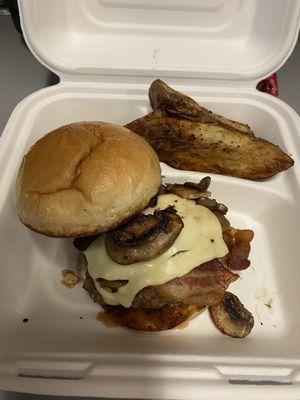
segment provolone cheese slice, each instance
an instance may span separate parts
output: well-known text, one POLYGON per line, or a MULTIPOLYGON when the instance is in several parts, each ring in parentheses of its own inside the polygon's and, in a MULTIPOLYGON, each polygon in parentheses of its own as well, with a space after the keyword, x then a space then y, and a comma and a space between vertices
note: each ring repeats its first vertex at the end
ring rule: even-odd
POLYGON ((183 276, 201 264, 226 255, 229 251, 222 237, 222 229, 218 219, 210 210, 190 200, 183 199, 173 194, 159 195, 157 207, 145 209, 144 214, 152 213, 157 209, 161 210, 173 205, 184 222, 184 227, 174 243, 166 252, 153 260, 127 265, 121 265, 113 261, 107 254, 105 248, 105 235, 102 235, 89 246, 85 253, 88 263, 88 272, 93 279, 96 287, 107 304, 114 305, 121 305, 125 307, 130 307, 136 294, 142 289, 148 286, 163 284, 177 277, 183 276), (102 278, 106 280, 127 280, 127 284, 119 288, 115 293, 99 286, 96 278, 102 278))

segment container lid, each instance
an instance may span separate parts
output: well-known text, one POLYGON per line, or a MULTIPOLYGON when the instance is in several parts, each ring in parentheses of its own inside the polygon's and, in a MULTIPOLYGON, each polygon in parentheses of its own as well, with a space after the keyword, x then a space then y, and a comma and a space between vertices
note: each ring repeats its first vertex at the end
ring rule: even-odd
POLYGON ((300 0, 184 0, 103 0, 24 0, 19 2, 22 26, 26 40, 32 52, 43 64, 63 78, 80 81, 86 76, 108 75, 159 76, 221 80, 257 81, 278 69, 286 60, 295 45, 298 33, 300 0))

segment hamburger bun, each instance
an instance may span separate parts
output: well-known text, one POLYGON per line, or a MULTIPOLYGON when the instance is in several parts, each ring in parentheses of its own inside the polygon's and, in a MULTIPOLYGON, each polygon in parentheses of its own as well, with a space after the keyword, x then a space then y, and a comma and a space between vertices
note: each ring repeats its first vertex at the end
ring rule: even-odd
POLYGON ((152 332, 156 332, 168 330, 175 328, 187 321, 191 319, 197 314, 205 308, 194 304, 188 304, 178 303, 180 304, 166 305, 158 309, 142 308, 126 308, 119 306, 101 305, 105 313, 110 317, 113 322, 122 327, 137 331, 152 332))
POLYGON ((24 157, 18 173, 16 185, 16 202, 18 215, 22 223, 32 230, 48 236, 57 237, 75 237, 93 235, 113 228, 145 208, 152 197, 156 195, 161 185, 161 173, 158 159, 153 149, 143 138, 123 127, 102 122, 80 122, 63 126, 47 134, 35 143, 24 157))

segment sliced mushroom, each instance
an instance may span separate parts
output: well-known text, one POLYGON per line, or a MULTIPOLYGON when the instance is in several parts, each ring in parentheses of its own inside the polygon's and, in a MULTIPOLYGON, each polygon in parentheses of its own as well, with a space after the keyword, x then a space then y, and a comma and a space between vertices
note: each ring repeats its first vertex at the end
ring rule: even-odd
POLYGON ((196 200, 196 203, 205 207, 211 210, 212 211, 218 211, 225 215, 228 211, 228 209, 224 204, 220 203, 218 203, 215 199, 205 198, 200 198, 196 200))
POLYGON ((166 192, 172 193, 177 195, 182 198, 187 199, 194 200, 202 198, 205 198, 210 196, 210 192, 207 191, 211 181, 211 178, 208 176, 204 178, 198 183, 192 182, 186 182, 183 184, 166 184, 166 192))
POLYGON ((224 233, 232 229, 230 225, 230 224, 229 220, 225 217, 223 213, 217 210, 215 210, 214 213, 218 219, 221 225, 223 234, 224 236, 224 233))
POLYGON ((184 186, 196 189, 197 190, 202 192, 207 191, 208 187, 209 188, 211 181, 211 177, 207 176, 206 176, 198 183, 190 182, 186 182, 185 181, 184 186))
POLYGON ((106 237, 105 241, 105 245, 107 253, 111 259, 120 264, 128 265, 145 260, 150 260, 165 252, 174 242, 183 228, 183 222, 174 209, 170 207, 168 208, 148 215, 140 214, 133 220, 117 230, 109 232, 106 237))
POLYGON ((209 307, 210 314, 217 328, 223 333, 232 337, 242 338, 249 335, 254 325, 254 319, 252 315, 243 305, 238 298, 238 297, 229 292, 225 292, 223 299, 215 305, 209 307))

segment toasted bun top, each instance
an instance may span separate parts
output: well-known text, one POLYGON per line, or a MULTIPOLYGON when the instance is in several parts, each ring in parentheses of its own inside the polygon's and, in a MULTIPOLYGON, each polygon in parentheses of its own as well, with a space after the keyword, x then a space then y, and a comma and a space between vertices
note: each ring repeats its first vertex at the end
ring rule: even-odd
POLYGON ((46 235, 56 237, 66 237, 87 236, 111 229, 146 207, 152 197, 157 194, 161 183, 161 177, 159 161, 153 149, 143 138, 123 127, 102 122, 78 122, 61 127, 47 134, 35 143, 23 159, 17 178, 16 189, 16 201, 19 218, 26 226, 33 230, 46 235))

